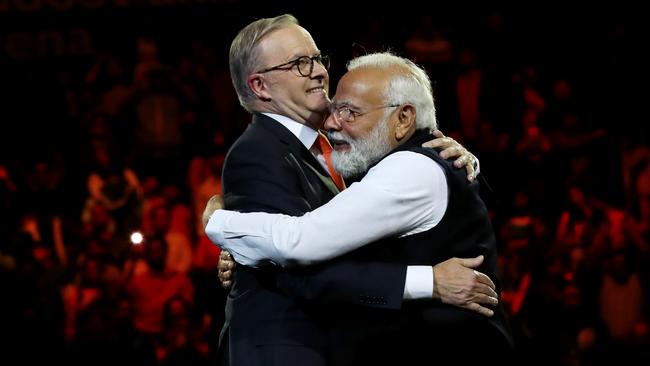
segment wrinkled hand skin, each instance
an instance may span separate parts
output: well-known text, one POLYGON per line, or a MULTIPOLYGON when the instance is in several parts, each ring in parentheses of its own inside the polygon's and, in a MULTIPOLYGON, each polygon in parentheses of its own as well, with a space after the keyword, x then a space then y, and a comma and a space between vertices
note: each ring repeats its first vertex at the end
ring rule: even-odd
POLYGON ((207 203, 203 213, 202 218, 203 227, 206 227, 211 216, 216 210, 223 208, 223 202, 221 197, 217 195, 213 195, 207 203))
POLYGON ((236 266, 236 263, 228 251, 222 251, 220 254, 218 266, 218 277, 223 288, 228 289, 232 286, 232 282, 233 272, 236 266))
POLYGON ((458 168, 464 167, 467 173, 467 180, 472 181, 476 178, 475 173, 475 168, 477 165, 478 160, 475 156, 459 143, 451 137, 446 137, 441 131, 437 130, 432 133, 438 138, 433 140, 423 143, 422 147, 437 148, 441 148, 440 156, 444 159, 455 158, 454 162, 454 166, 458 168))
MULTIPOLYGON (((218 278, 223 288, 228 289, 232 286, 233 271, 236 265, 236 263, 230 253, 226 251, 221 251, 218 264, 218 278)), ((204 210, 202 217, 202 221, 204 228, 207 227, 210 218, 215 211, 223 208, 223 201, 221 197, 217 195, 213 195, 208 201, 204 210)))
POLYGON ((486 306, 493 307, 498 304, 498 298, 493 281, 486 275, 475 270, 483 261, 483 256, 479 256, 474 258, 452 258, 433 267, 434 285, 433 297, 445 303, 468 309, 489 317, 493 316, 494 311, 486 306))

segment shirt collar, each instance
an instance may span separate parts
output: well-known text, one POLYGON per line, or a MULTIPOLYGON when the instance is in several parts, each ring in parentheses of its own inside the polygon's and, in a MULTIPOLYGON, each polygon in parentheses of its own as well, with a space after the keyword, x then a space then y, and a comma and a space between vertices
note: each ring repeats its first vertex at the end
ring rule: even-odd
POLYGON ((285 116, 277 114, 271 113, 261 113, 275 120, 281 124, 288 129, 291 133, 295 135, 304 146, 309 150, 312 146, 316 140, 318 136, 318 132, 310 127, 304 124, 299 123, 285 116))

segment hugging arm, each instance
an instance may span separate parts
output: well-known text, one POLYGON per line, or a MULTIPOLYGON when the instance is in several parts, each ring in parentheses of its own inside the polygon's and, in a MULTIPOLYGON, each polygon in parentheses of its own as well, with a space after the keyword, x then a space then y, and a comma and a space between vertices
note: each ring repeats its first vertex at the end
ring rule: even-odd
MULTIPOLYGON (((294 221, 300 218, 277 215, 260 214, 244 215, 222 211, 216 213, 206 231, 212 239, 234 253, 236 259, 244 264, 257 265, 266 260, 287 266, 298 264, 312 264, 336 257, 382 237, 412 232, 430 227, 436 223, 427 220, 435 215, 430 211, 444 212, 444 207, 430 207, 431 195, 446 195, 446 191, 432 192, 431 189, 447 188, 445 184, 430 184, 437 179, 445 179, 440 170, 424 181, 428 184, 416 184, 412 187, 405 187, 412 202, 408 205, 400 204, 405 198, 398 193, 392 191, 395 186, 403 187, 404 181, 418 181, 399 174, 388 174, 399 178, 397 182, 385 182, 386 172, 381 170, 369 174, 369 179, 353 185, 326 205, 311 213, 303 216, 304 221, 294 221), (291 229, 289 234, 280 230, 270 244, 264 231, 273 225, 291 229), (390 207, 394 210, 376 210, 359 202, 376 202, 381 207, 390 207), (250 230, 256 226, 246 222, 249 216, 261 217, 256 229, 250 230), (414 197, 414 192, 423 198, 419 200, 414 197), (307 234, 301 230, 303 226, 307 228, 307 234), (382 177, 381 182, 376 183, 377 177, 382 177), (351 203, 348 199, 359 200, 351 203)), ((385 263, 358 263, 342 260, 336 260, 324 265, 318 265, 296 270, 292 269, 286 271, 276 278, 279 285, 296 297, 309 300, 317 299, 358 303, 364 300, 379 306, 383 302, 395 304, 395 292, 398 288, 401 295, 405 293, 404 284, 405 266, 385 263), (372 282, 392 284, 393 301, 386 301, 384 295, 373 286, 372 282), (383 271, 388 271, 394 275, 385 276, 383 271), (397 282, 392 279, 396 276, 401 279, 397 282)), ((431 283, 428 298, 439 298, 444 302, 465 307, 490 316, 492 311, 478 304, 493 305, 496 301, 494 285, 490 279, 472 269, 473 262, 466 263, 458 259, 451 259, 428 269, 431 283), (464 277, 444 276, 448 273, 464 273, 464 277), (438 283, 434 291, 433 280, 435 276, 438 283)), ((423 171, 431 171, 431 164, 438 166, 426 157, 413 162, 423 164, 422 169, 411 169, 421 176, 423 171)), ((404 166, 398 161, 392 161, 394 167, 404 166)))

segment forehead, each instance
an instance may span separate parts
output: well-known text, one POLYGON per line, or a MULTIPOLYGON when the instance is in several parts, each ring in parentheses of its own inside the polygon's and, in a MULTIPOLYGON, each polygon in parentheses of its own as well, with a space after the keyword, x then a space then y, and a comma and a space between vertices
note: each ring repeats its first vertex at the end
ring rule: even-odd
POLYGON ((275 30, 267 35, 261 41, 258 46, 263 56, 269 60, 280 61, 286 61, 299 56, 311 56, 319 51, 313 39, 307 30, 297 25, 291 25, 275 30))
POLYGON ((364 67, 347 72, 339 81, 334 99, 338 102, 352 104, 357 106, 370 105, 381 103, 387 86, 390 74, 384 70, 368 67, 364 67))

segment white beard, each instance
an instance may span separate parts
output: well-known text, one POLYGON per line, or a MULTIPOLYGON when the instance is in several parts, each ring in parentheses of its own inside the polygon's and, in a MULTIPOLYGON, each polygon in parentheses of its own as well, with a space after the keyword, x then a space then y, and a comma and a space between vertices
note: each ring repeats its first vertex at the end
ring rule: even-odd
POLYGON ((335 169, 345 178, 354 177, 366 172, 370 166, 378 161, 391 150, 389 139, 389 127, 388 122, 389 113, 364 137, 359 139, 354 139, 340 132, 328 132, 328 136, 335 140, 345 141, 351 148, 347 151, 341 151, 333 150, 331 157, 332 163, 335 169))

